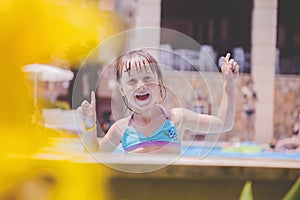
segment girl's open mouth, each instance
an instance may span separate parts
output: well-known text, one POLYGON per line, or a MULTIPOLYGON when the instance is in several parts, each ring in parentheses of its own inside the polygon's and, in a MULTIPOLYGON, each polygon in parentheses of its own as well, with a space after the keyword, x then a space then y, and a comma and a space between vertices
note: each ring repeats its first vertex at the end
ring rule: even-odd
POLYGON ((136 95, 136 97, 137 99, 142 101, 147 99, 149 96, 149 94, 147 93, 145 94, 140 94, 136 95))

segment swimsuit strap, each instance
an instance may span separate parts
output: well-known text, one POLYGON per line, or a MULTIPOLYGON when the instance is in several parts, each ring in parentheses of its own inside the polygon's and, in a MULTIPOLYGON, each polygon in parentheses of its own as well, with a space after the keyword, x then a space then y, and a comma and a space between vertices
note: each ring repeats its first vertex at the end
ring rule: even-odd
MULTIPOLYGON (((164 116, 167 118, 165 119, 170 119, 170 118, 167 112, 166 113, 166 109, 165 111, 162 107, 159 106, 159 108, 164 116)), ((128 125, 129 126, 130 126, 132 122, 134 117, 134 113, 133 112, 129 120, 128 125)))
POLYGON ((162 113, 166 118, 166 119, 170 119, 170 118, 167 112, 166 111, 166 110, 159 106, 160 109, 162 113))
POLYGON ((129 120, 128 125, 129 127, 132 122, 134 117, 134 113, 133 112, 129 120))

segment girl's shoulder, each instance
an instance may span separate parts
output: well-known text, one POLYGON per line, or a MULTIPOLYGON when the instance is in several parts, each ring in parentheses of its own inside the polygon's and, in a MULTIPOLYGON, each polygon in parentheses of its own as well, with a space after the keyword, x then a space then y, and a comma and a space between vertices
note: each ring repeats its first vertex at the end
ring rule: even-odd
POLYGON ((157 106, 161 109, 159 110, 162 110, 168 114, 172 115, 170 114, 175 113, 182 112, 183 108, 177 107, 168 108, 161 105, 159 105, 157 106))
POLYGON ((183 108, 173 108, 169 110, 169 115, 172 122, 176 125, 180 124, 181 123, 184 116, 183 116, 185 112, 183 108))
POLYGON ((186 108, 177 107, 175 108, 170 109, 170 114, 177 115, 184 115, 185 113, 190 111, 190 110, 186 108))
POLYGON ((128 125, 130 118, 131 117, 126 117, 121 119, 120 119, 115 122, 111 127, 111 129, 112 129, 116 132, 120 133, 124 133, 123 132, 128 125))

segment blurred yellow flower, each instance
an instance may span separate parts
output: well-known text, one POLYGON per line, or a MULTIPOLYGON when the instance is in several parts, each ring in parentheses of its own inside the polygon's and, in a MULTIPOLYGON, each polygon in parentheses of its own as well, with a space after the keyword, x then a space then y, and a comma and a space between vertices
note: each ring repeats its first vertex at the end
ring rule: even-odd
POLYGON ((109 13, 101 12, 96 6, 84 6, 78 3, 67 3, 63 4, 58 1, 28 0, 29 1, 17 0, 13 1, 9 0, 5 0, 1 2, 1 15, 0 20, 1 26, 0 39, 1 46, 0 53, 7 59, 17 59, 24 62, 33 62, 42 58, 46 58, 52 54, 57 54, 57 56, 63 56, 69 58, 86 54, 102 40, 111 34, 113 29, 111 23, 107 23, 109 13))

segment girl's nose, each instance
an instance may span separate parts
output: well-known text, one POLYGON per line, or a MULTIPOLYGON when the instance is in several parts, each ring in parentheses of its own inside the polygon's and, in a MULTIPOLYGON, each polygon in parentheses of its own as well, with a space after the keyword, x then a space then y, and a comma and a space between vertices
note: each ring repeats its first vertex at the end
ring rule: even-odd
POLYGON ((139 80, 137 86, 138 89, 145 89, 145 87, 146 87, 144 82, 141 80, 139 80))

